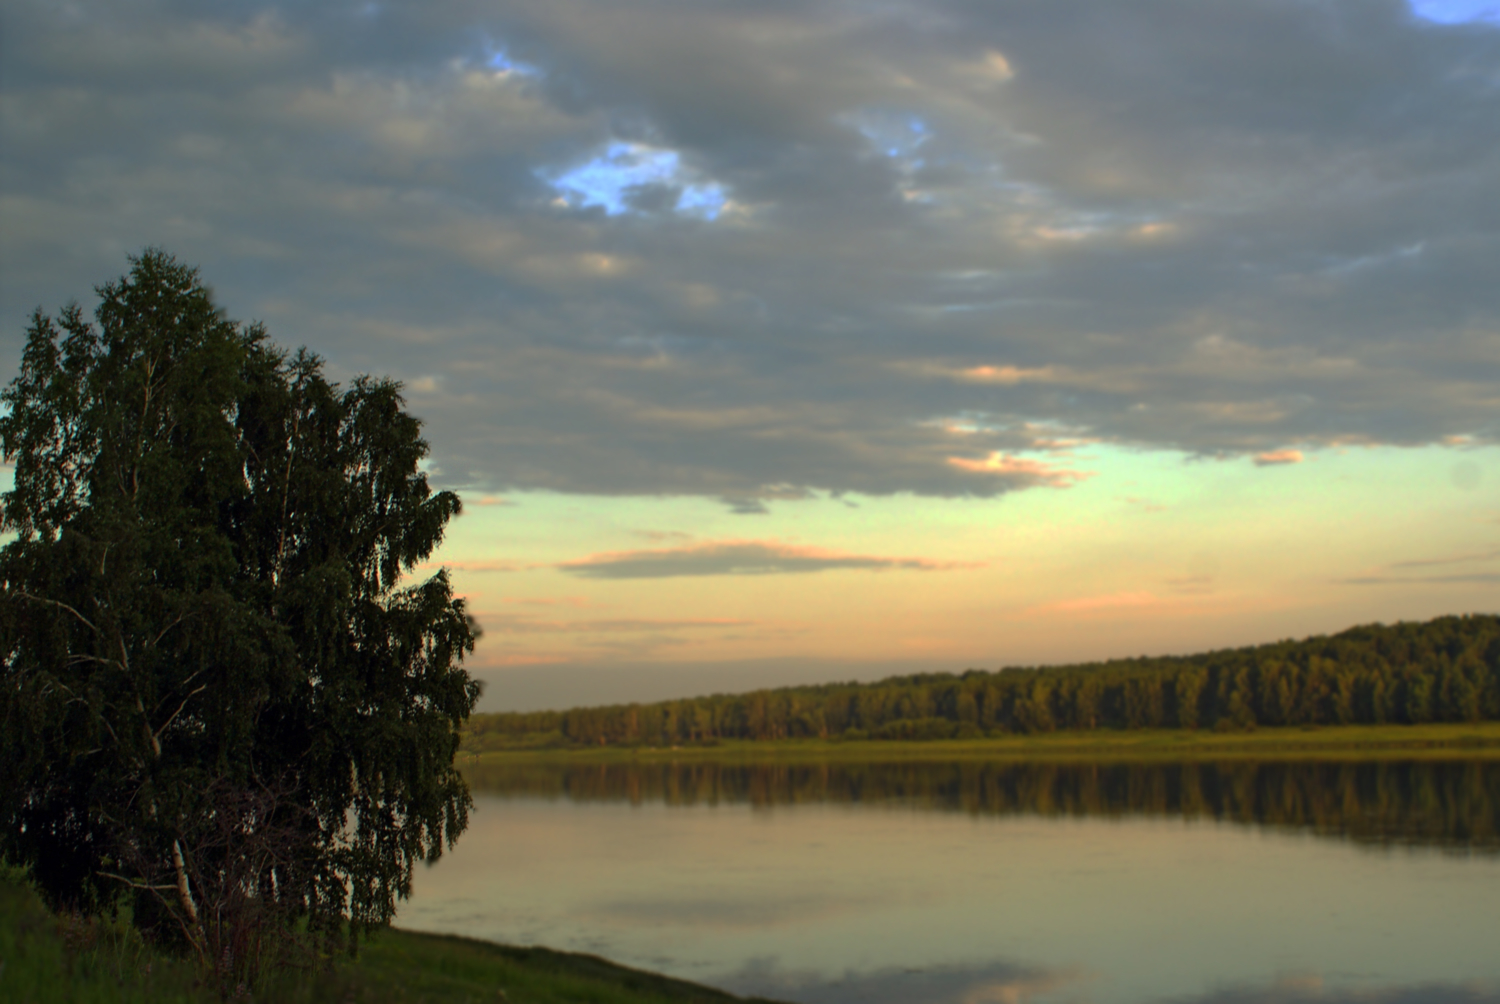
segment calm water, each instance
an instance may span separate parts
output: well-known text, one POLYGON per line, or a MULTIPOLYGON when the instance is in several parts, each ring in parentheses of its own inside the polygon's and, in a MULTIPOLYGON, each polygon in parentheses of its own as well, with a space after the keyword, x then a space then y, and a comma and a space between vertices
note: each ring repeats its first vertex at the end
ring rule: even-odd
POLYGON ((658 766, 494 771, 471 775, 477 810, 457 849, 417 876, 414 895, 397 919, 402 926, 581 951, 745 993, 810 1004, 1007 1004, 1014 1002, 1500 1002, 1500 763, 1154 765, 878 764, 801 767, 658 766))

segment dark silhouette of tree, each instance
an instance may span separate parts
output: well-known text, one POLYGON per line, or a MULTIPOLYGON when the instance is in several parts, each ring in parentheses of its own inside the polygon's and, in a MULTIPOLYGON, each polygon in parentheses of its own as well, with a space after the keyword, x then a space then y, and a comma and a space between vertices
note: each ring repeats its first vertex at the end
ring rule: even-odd
POLYGON ((466 828, 469 793, 452 765, 460 732, 480 689, 460 666, 478 632, 443 571, 416 583, 403 578, 436 549, 460 499, 431 489, 418 467, 428 448, 394 381, 362 377, 345 388, 326 380, 316 355, 280 351, 260 326, 227 321, 194 270, 159 250, 146 250, 123 278, 100 287, 95 326, 72 304, 55 321, 38 310, 32 317, 19 374, 3 394, 0 443, 15 467, 14 489, 4 496, 3 529, 16 536, 0 550, 0 648, 4 658, 0 714, 0 851, 28 865, 51 901, 89 910, 125 891, 137 897, 137 918, 173 931, 202 955, 228 950, 209 906, 284 925, 305 917, 316 931, 384 924, 409 888, 413 862, 434 859, 466 828))

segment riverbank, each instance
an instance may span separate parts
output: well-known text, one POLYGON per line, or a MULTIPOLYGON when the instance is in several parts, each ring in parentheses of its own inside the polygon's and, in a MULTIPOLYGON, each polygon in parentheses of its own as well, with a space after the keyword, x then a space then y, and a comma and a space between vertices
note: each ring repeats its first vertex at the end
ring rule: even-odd
MULTIPOLYGON (((593 956, 495 944, 463 938, 390 929, 379 932, 361 948, 358 959, 338 958, 317 972, 296 971, 273 974, 248 1000, 292 1004, 337 1001, 347 1004, 602 1004, 773 1004, 618 965, 593 956)), ((188 960, 151 948, 121 918, 90 920, 53 915, 14 870, 0 869, 0 1001, 32 1004, 218 1004, 219 994, 199 984, 196 967, 188 960)))
POLYGON ((667 747, 619 746, 506 750, 459 756, 460 766, 547 763, 692 762, 732 763, 769 762, 1016 760, 1062 760, 1379 759, 1500 759, 1500 722, 1392 725, 1305 726, 1226 732, 1199 730, 1112 730, 1066 731, 986 738, 920 741, 820 740, 725 741, 714 744, 667 747))

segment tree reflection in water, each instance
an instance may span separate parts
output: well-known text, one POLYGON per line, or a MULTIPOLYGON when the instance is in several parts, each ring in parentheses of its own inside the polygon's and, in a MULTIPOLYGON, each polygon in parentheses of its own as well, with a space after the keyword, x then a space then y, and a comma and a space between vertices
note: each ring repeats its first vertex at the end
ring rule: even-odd
POLYGON ((654 762, 594 764, 484 764, 464 771, 474 791, 497 796, 683 805, 748 804, 761 809, 812 803, 880 803, 979 815, 1098 816, 1149 816, 1215 820, 1313 833, 1367 844, 1436 846, 1459 852, 1500 853, 1500 762, 1489 760, 1252 761, 1236 759, 1186 762, 840 762, 785 764, 654 762))

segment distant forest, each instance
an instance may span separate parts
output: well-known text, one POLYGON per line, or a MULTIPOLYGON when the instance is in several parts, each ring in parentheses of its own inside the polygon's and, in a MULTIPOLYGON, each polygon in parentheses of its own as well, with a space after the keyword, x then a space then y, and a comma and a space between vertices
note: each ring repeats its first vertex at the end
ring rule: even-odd
POLYGON ((904 675, 872 683, 834 683, 657 702, 526 713, 474 714, 462 745, 466 751, 563 746, 704 744, 721 740, 836 739, 932 740, 1062 730, 1178 728, 1232 730, 1262 726, 1500 720, 1500 616, 1447 616, 1424 623, 1360 626, 1334 635, 1177 657, 1144 657, 1068 666, 904 675))

